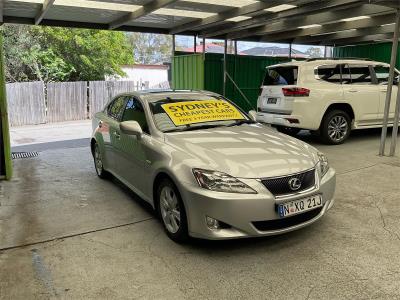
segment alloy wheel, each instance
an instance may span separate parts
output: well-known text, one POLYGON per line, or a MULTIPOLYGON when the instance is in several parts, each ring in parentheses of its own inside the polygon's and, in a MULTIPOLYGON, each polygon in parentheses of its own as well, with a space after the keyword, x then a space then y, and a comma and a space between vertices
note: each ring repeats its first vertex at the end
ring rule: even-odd
POLYGON ((99 147, 96 143, 95 148, 94 155, 95 165, 96 171, 99 176, 102 173, 103 169, 103 165, 101 155, 99 148, 99 147))
POLYGON ((328 134, 331 139, 336 142, 340 142, 341 141, 346 137, 349 127, 348 123, 345 117, 340 115, 335 115, 330 121, 328 125, 328 134))
POLYGON ((181 222, 181 218, 180 207, 177 196, 175 192, 172 188, 168 186, 164 186, 161 191, 160 196, 160 210, 162 219, 167 230, 171 233, 177 233, 180 228, 181 222))

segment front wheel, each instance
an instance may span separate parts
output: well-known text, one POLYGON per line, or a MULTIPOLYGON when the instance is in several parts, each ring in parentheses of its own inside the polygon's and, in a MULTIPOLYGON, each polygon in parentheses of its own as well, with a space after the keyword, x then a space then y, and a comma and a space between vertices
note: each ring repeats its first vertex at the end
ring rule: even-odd
POLYGON ((320 129, 321 138, 324 143, 334 145, 342 144, 349 136, 351 131, 351 120, 349 116, 346 112, 339 110, 334 110, 327 112, 322 121, 320 129))
POLYGON ((184 205, 179 192, 175 185, 168 179, 164 179, 160 184, 157 191, 157 209, 165 231, 169 238, 178 243, 182 243, 187 241, 189 237, 188 234, 188 229, 186 213, 184 205))
POLYGON ((103 160, 102 157, 98 143, 95 143, 94 148, 93 154, 95 169, 97 174, 100 178, 105 179, 109 177, 109 173, 108 172, 104 170, 103 160))

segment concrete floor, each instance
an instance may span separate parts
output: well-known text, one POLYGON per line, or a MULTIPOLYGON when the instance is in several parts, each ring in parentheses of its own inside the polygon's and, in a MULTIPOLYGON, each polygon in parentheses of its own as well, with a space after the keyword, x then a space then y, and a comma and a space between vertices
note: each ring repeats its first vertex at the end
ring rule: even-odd
POLYGON ((379 131, 367 131, 354 134, 348 143, 333 147, 318 144, 312 137, 305 135, 300 138, 312 143, 326 153, 338 173, 335 205, 326 217, 306 229, 277 237, 216 242, 196 241, 188 245, 178 245, 169 240, 147 205, 118 183, 111 181, 102 181, 96 177, 88 148, 51 149, 42 152, 38 158, 15 160, 15 178, 9 182, 0 182, 0 299, 7 299, 201 299, 400 299, 400 187, 399 182, 400 158, 381 158, 376 155, 379 144, 379 131))

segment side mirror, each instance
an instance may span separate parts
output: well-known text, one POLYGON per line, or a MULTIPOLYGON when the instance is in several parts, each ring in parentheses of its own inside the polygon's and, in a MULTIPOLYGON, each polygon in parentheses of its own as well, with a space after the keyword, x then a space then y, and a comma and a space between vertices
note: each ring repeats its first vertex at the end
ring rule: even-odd
POLYGON ((250 110, 248 113, 248 114, 251 119, 252 120, 256 122, 257 122, 257 114, 255 110, 250 110))
POLYGON ((125 121, 120 123, 120 131, 125 134, 129 135, 133 135, 140 139, 143 132, 141 128, 141 127, 137 121, 125 121))

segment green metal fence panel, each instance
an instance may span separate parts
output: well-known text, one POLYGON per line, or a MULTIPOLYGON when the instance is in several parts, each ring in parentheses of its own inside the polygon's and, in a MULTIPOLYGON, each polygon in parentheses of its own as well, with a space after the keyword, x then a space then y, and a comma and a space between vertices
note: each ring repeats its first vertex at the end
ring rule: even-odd
MULTIPOLYGON (((334 57, 347 57, 368 58, 377 61, 383 62, 390 63, 392 43, 375 43, 373 44, 367 44, 363 45, 351 46, 338 47, 334 48, 334 57)), ((400 69, 400 47, 397 56, 396 67, 400 69)))
MULTIPOLYGON (((245 100, 234 86, 231 81, 227 80, 226 91, 226 96, 233 101, 243 109, 247 111, 251 109, 255 109, 260 88, 265 72, 265 67, 275 64, 288 61, 288 58, 255 56, 227 55, 227 71, 251 103, 251 105, 245 100)), ((205 89, 211 91, 222 94, 223 90, 223 54, 206 53, 204 66, 205 70, 205 74, 204 85, 205 89)))
POLYGON ((192 55, 181 55, 173 57, 172 68, 172 85, 174 89, 185 89, 204 90, 204 66, 203 55, 199 54, 194 54, 192 55))
MULTIPOLYGON (((176 89, 203 89, 222 94, 223 92, 223 54, 209 53, 205 53, 204 60, 202 54, 191 54, 177 53, 173 60, 172 69, 173 87, 176 89)), ((247 111, 251 109, 255 109, 261 83, 265 74, 265 68, 268 66, 288 61, 288 57, 268 57, 258 56, 230 55, 227 55, 227 71, 251 103, 250 105, 242 96, 229 79, 227 79, 226 90, 226 96, 233 101, 243 109, 247 111)))

